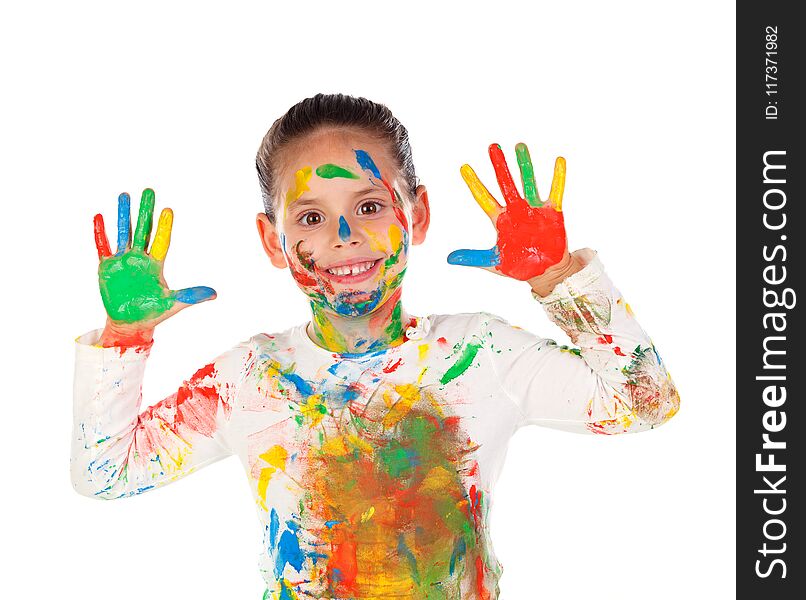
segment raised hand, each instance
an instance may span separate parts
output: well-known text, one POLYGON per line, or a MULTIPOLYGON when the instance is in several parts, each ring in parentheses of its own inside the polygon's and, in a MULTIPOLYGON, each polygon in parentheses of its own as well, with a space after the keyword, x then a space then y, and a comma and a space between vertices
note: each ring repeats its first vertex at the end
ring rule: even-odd
POLYGON ((524 198, 519 194, 508 168, 500 144, 489 145, 489 153, 506 206, 502 207, 487 189, 470 166, 466 164, 461 167, 460 171, 473 196, 495 226, 497 233, 496 246, 486 250, 457 249, 449 254, 448 262, 452 264, 478 267, 519 280, 529 280, 544 274, 546 270, 568 260, 567 241, 562 210, 562 202, 565 180, 565 161, 561 156, 556 159, 554 174, 548 202, 541 201, 536 186, 533 167, 527 146, 521 142, 515 147, 523 186, 524 198))
POLYGON ((118 199, 118 219, 117 252, 113 255, 110 249, 102 215, 97 213, 94 218, 95 241, 100 263, 98 271, 100 292, 109 320, 113 326, 130 331, 134 328, 147 329, 153 327, 187 306, 216 298, 216 292, 211 288, 202 286, 173 290, 169 289, 163 277, 163 266, 170 242, 173 219, 173 212, 169 207, 162 210, 153 242, 147 252, 152 226, 155 198, 153 190, 147 189, 142 193, 136 229, 132 240, 130 217, 130 199, 128 194, 122 193, 118 199))

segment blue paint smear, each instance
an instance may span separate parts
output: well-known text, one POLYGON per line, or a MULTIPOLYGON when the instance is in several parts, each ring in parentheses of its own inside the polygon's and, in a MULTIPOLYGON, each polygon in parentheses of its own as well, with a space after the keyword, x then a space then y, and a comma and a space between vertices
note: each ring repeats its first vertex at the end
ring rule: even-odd
POLYGON ((500 257, 498 247, 494 246, 493 248, 486 250, 467 250, 469 249, 456 250, 450 253, 446 259, 449 264, 457 265, 483 267, 492 267, 500 264, 500 257))
POLYGON ((331 373, 333 375, 337 375, 337 371, 340 366, 340 362, 335 362, 329 367, 328 367, 327 371, 331 373))
POLYGON ((369 170, 376 178, 381 179, 381 175, 377 167, 372 159, 366 151, 358 149, 360 150, 354 150, 358 164, 363 169, 369 170))
POLYGON ((296 595, 293 593, 293 589, 288 587, 287 581, 283 578, 281 581, 281 592, 278 600, 294 600, 296 595))
POLYGON ((118 198, 118 226, 117 249, 116 255, 122 254, 126 249, 128 245, 130 236, 130 196, 126 193, 121 193, 118 198))
POLYGON ((270 516, 270 544, 271 548, 276 548, 277 539, 277 535, 279 530, 279 519, 276 510, 272 508, 270 516))
POLYGON ((457 560, 464 558, 466 551, 466 547, 464 539, 465 538, 459 537, 456 542, 451 556, 449 570, 450 575, 454 575, 457 560))
POLYGON ((342 241, 346 241, 350 238, 351 232, 350 228, 346 220, 343 216, 339 216, 339 228, 338 232, 339 236, 342 241))
POLYGON ((284 373, 283 378, 293 383, 300 393, 305 397, 309 396, 313 394, 314 390, 311 384, 307 381, 295 373, 291 372, 292 373, 284 373))
POLYGON ((337 295, 332 307, 338 314, 346 316, 360 316, 372 312, 378 304, 382 297, 382 290, 378 288, 370 292, 370 300, 362 302, 359 306, 349 300, 352 296, 365 294, 365 292, 353 292, 349 291, 341 292, 337 295))
POLYGON ((411 551, 405 543, 404 536, 400 533, 398 543, 398 553, 406 558, 409 564, 411 571, 412 579, 418 584, 420 583, 420 579, 418 571, 416 559, 411 551))
POLYGON ((385 354, 389 348, 384 348, 379 350, 370 350, 365 352, 351 353, 339 353, 338 355, 343 358, 363 358, 361 359, 370 358, 385 354))
POLYGON ((285 565, 288 564, 295 568, 298 572, 301 571, 305 557, 299 545, 299 539, 295 532, 297 528, 296 524, 292 521, 288 521, 289 530, 284 531, 279 540, 277 557, 275 564, 275 576, 279 579, 284 571, 285 565))
POLYGON ((195 286, 197 287, 187 288, 180 290, 176 293, 175 300, 189 304, 195 304, 208 299, 216 294, 215 290, 212 288, 204 286, 195 286))

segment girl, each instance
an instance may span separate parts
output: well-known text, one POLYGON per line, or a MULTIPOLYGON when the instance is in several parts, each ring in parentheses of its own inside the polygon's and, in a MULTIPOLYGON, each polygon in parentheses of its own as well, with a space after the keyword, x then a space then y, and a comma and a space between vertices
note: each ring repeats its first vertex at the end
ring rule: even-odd
POLYGON ((172 211, 164 208, 149 249, 155 194, 144 191, 132 237, 127 194, 119 197, 117 249, 111 252, 101 215, 94 217, 100 289, 108 317, 105 328, 77 337, 72 477, 76 491, 91 498, 117 499, 152 490, 235 453, 245 468, 265 536, 259 564, 266 583, 264 599, 326 598, 497 599, 502 568, 493 551, 488 525, 494 485, 502 467, 509 438, 520 427, 533 424, 580 432, 611 434, 646 430, 662 424, 677 412, 680 399, 659 355, 591 248, 568 253, 562 210, 565 162, 558 157, 548 200, 540 199, 526 145, 516 146, 524 197, 520 197, 498 144, 489 149, 505 205, 501 205, 465 164, 460 173, 497 230, 497 244, 490 250, 457 250, 448 256, 449 263, 474 266, 520 280, 577 347, 566 347, 518 328, 491 313, 411 315, 402 305, 402 287, 410 246, 424 242, 430 217, 427 191, 416 179, 407 132, 385 106, 351 96, 321 94, 298 103, 273 124, 261 143, 256 161, 265 210, 257 215, 257 230, 272 265, 288 269, 310 304, 311 321, 281 332, 255 334, 200 368, 171 395, 141 412, 141 384, 156 325, 190 305, 216 298, 211 287, 170 290, 161 274, 171 235, 172 211))

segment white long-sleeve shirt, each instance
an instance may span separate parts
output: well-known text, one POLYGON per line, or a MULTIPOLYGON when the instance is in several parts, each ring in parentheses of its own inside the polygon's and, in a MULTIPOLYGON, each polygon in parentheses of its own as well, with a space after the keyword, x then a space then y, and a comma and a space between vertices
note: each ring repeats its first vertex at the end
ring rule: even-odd
POLYGON ((194 373, 173 394, 141 412, 141 385, 151 345, 126 349, 96 346, 101 329, 77 337, 71 470, 75 491, 92 498, 115 499, 155 489, 230 455, 237 454, 246 471, 265 538, 259 565, 267 586, 264 598, 388 598, 464 600, 497 599, 502 568, 492 551, 488 521, 494 485, 500 473, 510 437, 521 426, 533 424, 585 433, 613 434, 651 429, 672 417, 679 408, 679 395, 656 349, 607 275, 596 253, 586 248, 575 253, 586 266, 557 285, 548 297, 533 296, 577 346, 571 347, 537 336, 487 312, 417 317, 403 343, 384 351, 342 356, 317 346, 306 334, 305 323, 276 334, 260 333, 228 350, 194 373))

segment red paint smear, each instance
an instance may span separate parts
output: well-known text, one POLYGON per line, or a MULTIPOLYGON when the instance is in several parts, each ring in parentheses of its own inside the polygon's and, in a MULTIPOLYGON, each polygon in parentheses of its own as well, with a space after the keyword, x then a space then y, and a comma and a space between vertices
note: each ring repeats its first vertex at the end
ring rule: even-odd
POLYGON ((606 344, 611 344, 612 342, 612 336, 608 334, 602 334, 604 335, 599 338, 598 339, 599 343, 606 344))
POLYGON ((445 337, 439 337, 437 341, 440 347, 444 348, 448 347, 448 343, 445 337))
POLYGON ((336 583, 336 592, 339 597, 350 597, 355 596, 357 591, 355 582, 357 574, 357 544, 350 532, 336 524, 333 528, 333 541, 327 567, 328 580, 336 583))
POLYGON ((490 593, 484 585, 484 577, 485 565, 480 555, 477 555, 475 560, 477 592, 479 600, 490 600, 490 593))
POLYGON ((469 493, 470 499, 470 512, 473 518, 477 531, 482 527, 480 510, 480 505, 482 494, 482 492, 476 488, 475 484, 471 486, 469 493))
POLYGON ((382 371, 385 373, 391 373, 398 369, 398 368, 402 363, 402 359, 398 358, 394 363, 389 363, 385 366, 383 367, 382 371))
MULTIPOLYGON (((216 380, 209 381, 211 385, 202 385, 202 380, 215 377, 216 373, 213 362, 200 369, 173 394, 162 401, 145 409, 138 418, 137 432, 134 442, 138 452, 143 455, 150 455, 160 451, 161 443, 154 437, 160 434, 159 430, 150 424, 153 420, 158 420, 171 430, 178 437, 183 439, 179 425, 210 438, 215 431, 218 402, 220 397, 216 380)), ((222 401, 225 413, 229 416, 232 407, 222 401)))
POLYGON ((500 188, 507 204, 508 205, 522 201, 519 193, 515 185, 502 150, 499 144, 493 143, 488 147, 488 151, 496 176, 500 188))
POLYGON ((215 419, 219 397, 216 387, 201 385, 201 381, 209 376, 213 377, 215 373, 214 363, 211 363, 197 371, 190 380, 183 385, 178 391, 176 400, 177 416, 176 421, 209 437, 215 430, 215 419), (197 399, 197 402, 187 402, 192 399, 197 399))
POLYGON ((389 192, 393 204, 393 208, 396 215, 400 223, 402 224, 405 231, 408 231, 408 222, 404 212, 401 209, 398 204, 394 191, 391 186, 383 176, 381 179, 382 182, 389 192))
POLYGON ((291 264, 290 268, 292 275, 297 282, 301 285, 308 287, 317 285, 317 281, 306 273, 299 271, 291 264))
POLYGON ((153 345, 153 329, 138 331, 129 334, 125 334, 117 338, 112 345, 103 347, 113 347, 117 348, 120 356, 123 356, 128 350, 132 350, 136 353, 140 353, 148 351, 153 345))
POLYGON ((460 420, 459 416, 448 416, 443 419, 442 423, 442 427, 445 431, 457 434, 460 433, 460 420))
POLYGON ((498 181, 506 202, 506 208, 495 221, 498 234, 497 245, 500 257, 500 264, 495 268, 506 275, 519 280, 527 280, 543 274, 549 267, 559 263, 565 254, 567 243, 562 211, 556 211, 549 202, 540 207, 532 207, 521 197, 514 184, 501 148, 497 143, 489 146, 489 153, 498 181))
POLYGON ((621 351, 620 347, 616 346, 614 349, 615 354, 619 355, 620 356, 627 356, 621 351))
POLYGON ((105 229, 103 218, 101 214, 96 214, 94 218, 94 231, 96 247, 99 256, 99 260, 111 256, 111 251, 105 229))
POLYGON ((525 201, 519 201, 508 206, 506 210, 500 214, 496 221, 498 236, 497 246, 499 250, 500 263, 496 268, 503 273, 518 280, 527 280, 543 274, 547 268, 560 262, 566 250, 567 243, 564 225, 563 213, 556 211, 548 204, 538 208, 529 206, 525 201))
POLYGON ((214 381, 209 385, 201 385, 201 381, 209 377, 214 377, 216 373, 214 363, 210 363, 196 372, 189 381, 185 382, 177 391, 175 403, 176 408, 175 423, 184 425, 190 430, 198 432, 210 438, 216 429, 216 419, 219 397, 218 389, 214 381))

